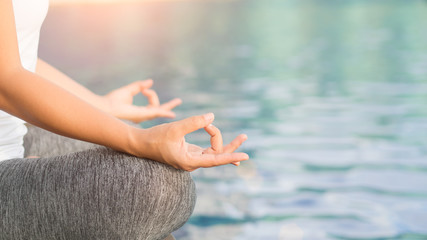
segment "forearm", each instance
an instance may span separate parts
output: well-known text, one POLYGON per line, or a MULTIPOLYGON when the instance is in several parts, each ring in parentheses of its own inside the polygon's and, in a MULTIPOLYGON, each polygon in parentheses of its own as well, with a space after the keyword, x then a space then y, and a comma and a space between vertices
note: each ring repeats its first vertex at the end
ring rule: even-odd
POLYGON ((11 72, 7 75, 2 75, 0 79, 0 105, 1 109, 21 118, 30 123, 56 133, 66 136, 107 146, 120 151, 129 152, 132 128, 114 117, 98 109, 77 97, 75 95, 37 75, 22 69, 18 69, 11 72))
MULTIPOLYGON (((204 150, 200 147, 186 143, 184 136, 201 128, 209 128, 215 117, 211 114, 200 116, 196 116, 172 123, 159 125, 148 129, 133 128, 114 117, 90 104, 70 87, 69 91, 65 90, 68 86, 59 86, 39 75, 24 70, 20 61, 19 50, 13 6, 12 0, 0 1, 0 109, 5 111, 35 125, 65 136, 99 144, 140 157, 147 157, 181 169, 194 170, 200 167, 208 167, 243 161, 248 159, 248 155, 241 153, 233 153, 247 137, 238 137, 225 147, 223 152, 217 150, 222 141, 218 136, 220 132, 212 134, 211 142, 215 140, 214 146, 204 150)), ((132 96, 140 92, 149 96, 150 105, 154 106, 158 111, 170 110, 179 103, 173 101, 164 105, 159 105, 155 92, 148 89, 153 83, 149 81, 129 85, 109 96, 122 99, 124 94, 126 102, 118 106, 128 106, 132 112, 136 107, 131 105, 132 96)), ((139 110, 148 110, 148 106, 139 110)), ((43 67, 43 62, 38 68, 43 67)), ((158 112, 153 115, 158 117, 158 112)), ((69 79, 64 81, 70 83, 69 79)), ((144 118, 139 116, 139 120, 144 118)))
POLYGON ((36 73, 45 79, 63 88, 77 96, 85 101, 98 108, 108 113, 109 109, 108 102, 100 96, 95 94, 85 87, 72 79, 68 76, 60 71, 56 68, 39 58, 37 64, 36 73))

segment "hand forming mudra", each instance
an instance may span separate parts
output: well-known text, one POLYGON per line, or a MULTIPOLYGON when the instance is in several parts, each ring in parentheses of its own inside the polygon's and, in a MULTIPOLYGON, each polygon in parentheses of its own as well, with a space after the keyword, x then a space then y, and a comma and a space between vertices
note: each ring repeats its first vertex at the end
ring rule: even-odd
POLYGON ((147 129, 139 129, 139 134, 135 135, 133 146, 138 146, 130 151, 132 154, 153 159, 167 164, 179 169, 189 171, 193 171, 201 167, 205 168, 228 164, 233 164, 237 166, 243 161, 249 158, 246 153, 235 153, 234 151, 247 139, 246 135, 242 134, 236 137, 232 142, 223 147, 221 132, 215 127, 212 124, 215 116, 211 113, 200 116, 195 116, 178 121, 160 125, 147 129), (185 140, 185 135, 202 128, 211 136, 211 147, 204 149, 199 146, 187 143, 185 140))
POLYGON ((109 113, 119 118, 129 120, 136 123, 160 117, 171 118, 175 118, 175 114, 171 110, 182 103, 181 99, 176 98, 163 104, 160 104, 159 98, 154 90, 150 89, 154 82, 150 79, 149 80, 137 81, 113 91, 104 96, 104 99, 107 103, 107 108, 109 109, 109 113), (139 93, 143 94, 148 100, 148 106, 137 106, 133 105, 133 97, 139 93))
POLYGON ((0 27, 1 31, 0 46, 2 51, 0 55, 0 109, 32 124, 58 134, 73 138, 106 146, 127 153, 165 163, 177 168, 191 171, 201 167, 210 167, 232 163, 236 165, 241 161, 249 159, 246 153, 233 153, 246 139, 246 135, 240 135, 226 146, 222 146, 221 131, 210 125, 214 119, 213 114, 192 117, 179 121, 160 125, 147 129, 141 129, 130 126, 117 118, 139 122, 159 117, 175 117, 172 109, 181 103, 181 99, 174 99, 161 105, 156 93, 150 87, 154 84, 151 80, 135 82, 113 91, 102 97, 95 94, 64 74, 54 67, 35 56, 30 61, 37 60, 31 71, 23 67, 20 58, 12 1, 0 1, 0 27), (206 149, 185 142, 185 135, 202 127, 211 135, 211 147, 206 149), (148 98, 148 106, 137 106, 132 104, 133 98, 139 92, 148 98), (37 88, 37 94, 33 93, 37 88))
MULTIPOLYGON (((61 217, 61 225, 47 223, 42 229, 36 224, 31 228, 38 234, 45 233, 47 237, 40 235, 38 239, 45 239, 53 234, 60 236, 70 232, 80 239, 96 236, 100 238, 111 235, 111 223, 105 220, 111 219, 111 211, 100 211, 99 205, 106 209, 140 209, 136 211, 120 211, 117 223, 133 223, 116 235, 131 239, 160 239, 173 231, 174 226, 182 226, 189 216, 194 206, 194 186, 189 175, 143 159, 139 159, 105 149, 82 151, 71 154, 45 157, 35 160, 22 160, 24 147, 22 143, 26 130, 24 123, 15 116, 31 124, 57 134, 101 145, 126 153, 164 163, 176 168, 191 171, 201 167, 210 167, 228 164, 239 165, 240 161, 249 159, 247 154, 233 152, 247 139, 247 135, 239 135, 230 144, 223 146, 221 132, 212 125, 215 116, 211 113, 144 129, 132 126, 119 119, 126 119, 137 123, 159 117, 175 118, 173 109, 182 102, 178 98, 160 105, 157 93, 151 89, 152 80, 135 82, 102 96, 97 95, 48 63, 37 57, 38 35, 48 7, 48 0, 0 0, 0 111, 0 141, 0 161, 5 160, 4 168, 10 181, 5 184, 1 194, 7 193, 4 198, 11 204, 0 204, 0 212, 10 212, 0 219, 11 224, 0 229, 1 234, 9 229, 11 239, 24 239, 35 235, 29 230, 32 223, 47 222, 49 217, 30 213, 48 212, 61 217), (185 142, 185 135, 202 128, 210 135, 211 147, 205 148, 185 142), (139 92, 148 98, 148 106, 133 106, 133 97, 139 92), (27 196, 36 196, 33 208, 25 208, 27 196), (88 216, 92 216, 91 209, 98 217, 87 227, 88 216), (56 204, 53 211, 46 199, 56 204), (85 198, 95 188, 100 190, 85 198), (81 205, 82 195, 86 204, 81 205), (70 207, 76 214, 69 214, 70 207), (13 189, 20 189, 19 194, 13 189)), ((47 148, 57 149, 63 141, 47 148)))

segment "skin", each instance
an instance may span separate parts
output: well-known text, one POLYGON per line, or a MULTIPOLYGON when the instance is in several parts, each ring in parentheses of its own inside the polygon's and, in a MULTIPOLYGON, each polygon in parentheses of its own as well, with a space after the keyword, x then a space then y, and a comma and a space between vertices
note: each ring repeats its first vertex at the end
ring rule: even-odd
POLYGON ((176 168, 188 171, 192 171, 202 167, 212 167, 231 163, 236 165, 249 158, 247 154, 235 151, 248 137, 243 134, 239 135, 230 143, 224 146, 222 140, 221 132, 212 125, 215 116, 211 113, 196 116, 146 129, 135 128, 124 123, 119 118, 139 122, 159 117, 175 117, 172 109, 181 103, 181 99, 174 99, 161 105, 156 94, 150 87, 154 84, 151 80, 143 81, 138 81, 113 91, 104 96, 98 96, 42 60, 39 60, 36 73, 29 72, 22 67, 19 54, 12 4, 11 0, 0 0, 0 109, 42 128, 65 136, 102 145, 140 157, 147 158, 168 164, 176 168), (185 135, 202 128, 211 136, 211 147, 205 148, 185 142, 185 135), (133 96, 139 93, 145 95, 150 103, 146 106, 136 106, 132 104, 133 96))
POLYGON ((104 96, 100 96, 95 94, 69 77, 41 59, 38 59, 37 63, 36 72, 37 74, 67 90, 103 111, 119 118, 129 120, 137 123, 159 117, 172 118, 176 116, 171 110, 182 103, 181 99, 177 98, 163 104, 160 104, 159 99, 155 91, 151 89, 153 82, 151 79, 143 81, 137 81, 113 91, 104 96), (149 104, 146 106, 136 106, 132 104, 133 100, 133 97, 139 93, 143 94, 148 100, 149 104))

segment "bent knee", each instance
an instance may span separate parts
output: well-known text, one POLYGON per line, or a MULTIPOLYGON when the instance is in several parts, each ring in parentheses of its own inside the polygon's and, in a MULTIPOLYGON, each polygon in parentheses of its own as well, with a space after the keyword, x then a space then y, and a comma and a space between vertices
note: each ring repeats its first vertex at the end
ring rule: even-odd
POLYGON ((102 173, 98 174, 98 181, 103 184, 98 186, 102 201, 104 211, 104 217, 108 219, 115 217, 117 221, 114 226, 119 226, 126 227, 128 232, 137 232, 137 236, 147 236, 165 233, 169 233, 179 228, 188 220, 192 213, 195 205, 196 199, 195 185, 189 173, 152 160, 142 159, 110 150, 102 150, 101 156, 105 156, 101 164, 102 168, 102 173), (110 208, 113 204, 114 208, 110 208), (101 186, 108 186, 107 188, 101 186))
POLYGON ((6 180, 2 188, 2 195, 11 201, 4 210, 14 214, 9 214, 17 219, 9 219, 10 227, 22 226, 23 236, 29 236, 36 232, 44 236, 55 234, 78 234, 81 238, 94 239, 111 239, 115 236, 119 239, 148 239, 157 234, 165 234, 177 229, 187 221, 193 211, 196 199, 195 186, 189 173, 151 160, 141 159, 105 148, 98 148, 52 158, 21 160, 13 161, 3 164, 8 174, 0 174, 10 180, 10 187, 6 180), (32 219, 19 217, 25 215, 46 222, 45 229, 39 230, 32 219), (28 205, 29 196, 31 196, 31 205, 28 205), (18 191, 8 191, 12 189, 21 189, 18 191))

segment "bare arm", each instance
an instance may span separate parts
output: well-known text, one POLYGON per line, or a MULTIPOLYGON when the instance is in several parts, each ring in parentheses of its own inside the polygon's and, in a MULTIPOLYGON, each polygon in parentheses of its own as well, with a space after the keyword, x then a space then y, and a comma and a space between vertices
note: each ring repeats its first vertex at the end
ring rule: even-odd
POLYGON ((39 58, 37 62, 36 73, 40 76, 50 81, 67 90, 75 95, 79 97, 98 108, 106 112, 109 112, 109 106, 107 100, 96 94, 91 91, 82 85, 75 81, 65 74, 43 60, 39 58))
POLYGON ((37 64, 36 73, 40 76, 63 88, 99 109, 118 118, 129 120, 138 123, 142 121, 149 120, 159 117, 173 118, 176 116, 172 111, 175 107, 181 104, 181 100, 177 98, 163 104, 161 104, 155 91, 151 89, 153 82, 153 80, 137 81, 113 91, 104 96, 100 96, 92 92, 88 89, 54 67, 41 59, 38 59, 37 64), (133 97, 140 93, 146 96, 149 102, 148 106, 137 106, 133 104, 133 97))
POLYGON ((176 168, 192 171, 200 167, 209 167, 238 162, 248 159, 247 153, 233 153, 246 139, 246 135, 240 135, 228 145, 222 147, 222 139, 218 130, 210 124, 215 120, 213 114, 191 117, 183 120, 146 129, 133 128, 114 117, 89 104, 77 96, 40 76, 24 69, 21 64, 19 54, 12 5, 11 0, 0 0, 0 109, 25 120, 35 125, 59 134, 70 137, 103 145, 140 157, 145 157, 168 164, 176 168), (184 135, 204 127, 211 136, 212 147, 204 149, 198 146, 186 143, 184 135))

